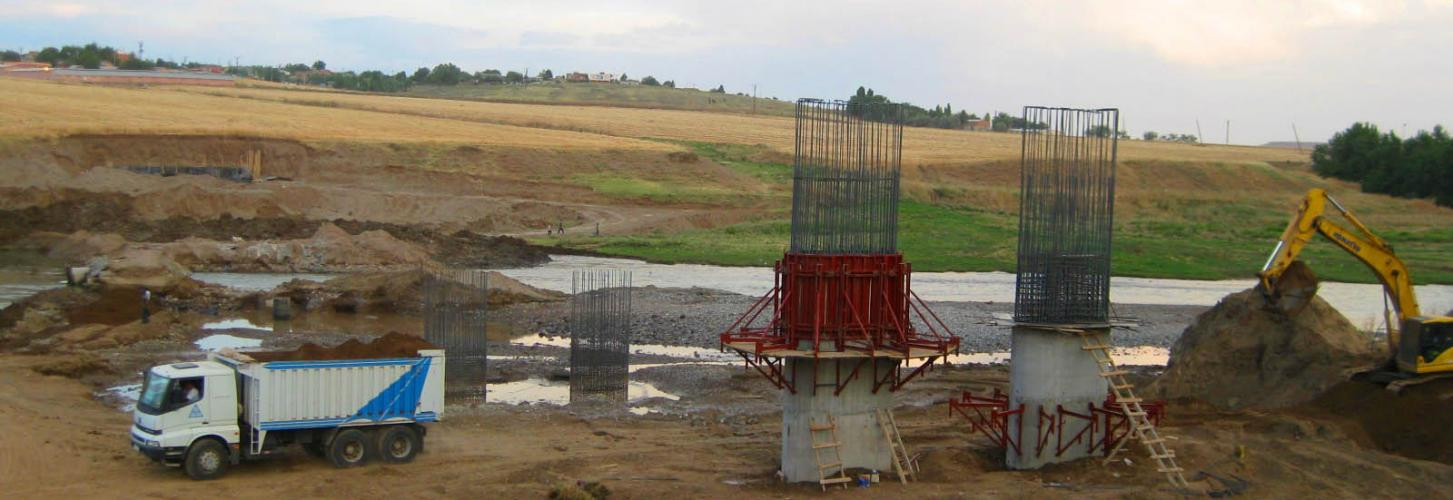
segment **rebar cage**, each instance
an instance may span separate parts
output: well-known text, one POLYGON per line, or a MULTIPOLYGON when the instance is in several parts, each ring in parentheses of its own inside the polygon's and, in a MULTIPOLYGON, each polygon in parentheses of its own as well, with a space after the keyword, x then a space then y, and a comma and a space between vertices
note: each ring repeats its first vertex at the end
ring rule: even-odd
POLYGON ((898 207, 903 123, 901 105, 887 103, 854 103, 800 98, 796 108, 796 138, 794 154, 794 185, 791 230, 791 252, 814 254, 896 254, 898 207))
POLYGON ((1053 108, 1029 106, 1024 108, 1022 128, 1021 208, 1016 287, 1015 320, 1022 323, 1047 324, 1103 324, 1108 322, 1112 231, 1118 124, 1118 110, 1053 108))
POLYGON ((573 272, 570 324, 571 347, 570 402, 574 403, 589 400, 613 402, 626 402, 628 388, 629 348, 631 333, 631 272, 623 270, 591 270, 573 272))
POLYGON ((488 345, 487 336, 488 272, 479 270, 446 269, 428 271, 423 282, 424 339, 444 349, 446 357, 445 373, 446 397, 456 400, 484 400, 488 345))

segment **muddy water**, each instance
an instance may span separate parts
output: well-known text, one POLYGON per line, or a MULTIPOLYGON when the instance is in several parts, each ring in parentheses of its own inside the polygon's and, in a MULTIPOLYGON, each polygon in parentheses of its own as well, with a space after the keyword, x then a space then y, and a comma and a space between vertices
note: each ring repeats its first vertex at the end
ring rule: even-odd
POLYGON ((15 302, 45 290, 65 286, 65 279, 60 267, 0 267, 0 308, 4 308, 15 302))
MULTIPOLYGON (((647 263, 639 260, 572 256, 551 256, 552 261, 542 266, 530 268, 500 269, 501 273, 535 287, 570 292, 572 271, 590 268, 630 269, 635 286, 680 287, 704 287, 751 295, 764 295, 774 283, 772 269, 763 267, 732 267, 686 264, 672 265, 647 263)), ((1255 280, 1231 280, 1209 281, 1114 277, 1112 281, 1111 298, 1114 303, 1136 304, 1212 306, 1226 295, 1255 286, 1255 280)), ((928 301, 1012 302, 1014 298, 1015 276, 1009 273, 995 272, 914 272, 912 287, 921 298, 928 301)), ((1383 309, 1382 292, 1380 285, 1324 282, 1318 294, 1360 328, 1368 330, 1381 329, 1383 309)), ((1415 288, 1426 314, 1441 313, 1453 308, 1453 285, 1423 285, 1415 288)))
MULTIPOLYGON (((509 404, 538 403, 560 405, 569 404, 569 383, 564 381, 551 381, 540 378, 530 378, 525 380, 500 384, 491 384, 487 386, 486 402, 509 404)), ((636 403, 655 398, 662 398, 670 400, 680 400, 679 396, 663 391, 648 383, 635 381, 630 381, 628 387, 628 403, 636 403)))
POLYGON ((205 283, 216 284, 246 291, 267 291, 294 279, 299 279, 322 282, 337 276, 330 274, 302 273, 192 273, 192 278, 205 283))

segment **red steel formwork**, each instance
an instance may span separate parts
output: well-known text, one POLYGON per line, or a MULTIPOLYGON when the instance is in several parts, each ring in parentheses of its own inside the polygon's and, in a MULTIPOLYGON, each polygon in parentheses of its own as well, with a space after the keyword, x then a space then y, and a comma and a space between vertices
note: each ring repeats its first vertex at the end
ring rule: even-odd
MULTIPOLYGON (((1074 446, 1085 446, 1090 454, 1108 454, 1120 440, 1125 439, 1131 432, 1129 421, 1111 393, 1100 406, 1090 402, 1083 411, 1076 411, 1057 405, 1052 412, 1040 407, 1037 416, 1038 424, 1034 443, 1034 452, 1041 455, 1052 449, 1054 456, 1059 456, 1074 446), (1066 423, 1074 421, 1089 423, 1073 433, 1062 432, 1066 423)), ((971 432, 983 433, 998 447, 1022 454, 1022 426, 1026 412, 1024 404, 1012 409, 1007 395, 996 388, 989 396, 978 396, 964 390, 961 398, 950 399, 948 403, 951 416, 956 413, 968 420, 971 432), (1014 424, 1010 424, 1010 416, 1019 415, 1014 424)), ((1159 426, 1165 414, 1165 403, 1160 401, 1142 403, 1152 424, 1159 426)))
POLYGON ((838 373, 837 392, 866 365, 871 364, 875 391, 885 386, 894 391, 916 376, 930 369, 934 362, 958 350, 959 340, 910 288, 911 266, 903 261, 902 254, 866 255, 829 255, 789 253, 775 265, 775 286, 719 336, 723 347, 735 349, 745 360, 780 388, 796 392, 783 368, 782 358, 855 359, 859 362, 847 373, 838 373), (874 357, 899 361, 888 373, 880 373, 874 357), (923 360, 915 369, 903 374, 904 360, 923 360))

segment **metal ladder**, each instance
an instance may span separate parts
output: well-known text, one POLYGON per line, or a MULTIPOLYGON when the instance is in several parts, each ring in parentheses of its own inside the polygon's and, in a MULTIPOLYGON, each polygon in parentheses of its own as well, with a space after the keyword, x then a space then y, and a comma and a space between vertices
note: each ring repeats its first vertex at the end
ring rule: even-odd
POLYGON ((892 455, 894 470, 902 484, 907 484, 910 477, 914 477, 917 471, 917 465, 911 458, 903 444, 895 418, 890 409, 880 408, 875 411, 879 425, 890 448, 892 455))
POLYGON ((1175 462, 1175 453, 1166 446, 1166 441, 1150 421, 1147 413, 1141 405, 1142 400, 1135 396, 1132 385, 1124 378, 1128 371, 1118 368, 1109 352, 1110 346, 1097 341, 1094 334, 1084 331, 1074 331, 1081 339, 1083 344, 1082 349, 1090 353, 1096 362, 1101 377, 1105 378, 1131 427, 1132 434, 1120 440, 1107 455, 1104 464, 1111 462, 1132 436, 1144 445, 1151 458, 1156 461, 1157 471, 1163 473, 1171 485, 1176 488, 1189 489, 1189 484, 1183 474, 1184 470, 1175 462))
POLYGON ((852 479, 845 474, 842 462, 836 430, 835 418, 828 414, 826 424, 818 425, 815 420, 809 420, 809 427, 814 456, 818 467, 819 483, 824 493, 829 485, 840 484, 845 490, 852 479), (823 463, 823 450, 832 450, 831 462, 823 463), (818 436, 825 433, 828 440, 819 442, 818 436), (830 477, 829 470, 835 470, 836 477, 830 477))

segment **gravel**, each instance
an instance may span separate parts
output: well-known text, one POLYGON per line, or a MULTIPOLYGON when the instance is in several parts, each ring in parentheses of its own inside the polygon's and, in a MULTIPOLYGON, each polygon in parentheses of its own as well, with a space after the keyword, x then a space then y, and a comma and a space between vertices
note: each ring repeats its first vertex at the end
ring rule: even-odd
MULTIPOLYGON (((633 331, 632 344, 654 344, 714 348, 718 346, 718 336, 750 308, 759 298, 706 288, 660 288, 647 286, 635 289, 632 295, 633 331)), ((985 302, 929 302, 928 307, 962 340, 960 352, 1001 352, 1010 350, 1009 328, 1012 323, 1012 304, 985 302)), ((1195 317, 1208 308, 1203 306, 1182 306, 1117 304, 1112 307, 1115 314, 1114 343, 1125 346, 1149 346, 1169 348, 1195 317)), ((568 335, 569 302, 517 304, 491 311, 492 320, 508 324, 517 331, 561 335, 568 335)), ((765 318, 759 318, 758 324, 765 322, 765 318)))

